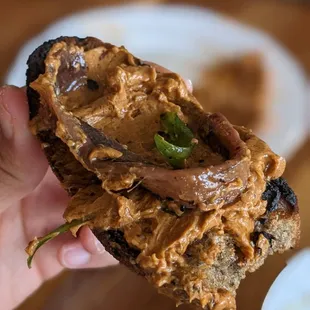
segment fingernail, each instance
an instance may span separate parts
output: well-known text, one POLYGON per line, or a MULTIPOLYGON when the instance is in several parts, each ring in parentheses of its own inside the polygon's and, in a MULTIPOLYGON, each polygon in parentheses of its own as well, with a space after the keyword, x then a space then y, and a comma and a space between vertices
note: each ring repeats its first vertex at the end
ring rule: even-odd
POLYGON ((73 268, 80 267, 86 264, 90 261, 91 257, 91 254, 81 247, 76 245, 75 247, 69 245, 67 249, 64 249, 63 260, 64 265, 68 268, 73 268))
POLYGON ((8 104, 5 99, 5 92, 7 91, 8 87, 9 86, 5 86, 0 88, 0 127, 2 136, 8 140, 12 138, 13 134, 13 120, 11 115, 9 111, 8 104))
POLYGON ((101 253, 105 252, 105 248, 104 247, 99 240, 95 237, 95 245, 97 250, 99 254, 103 254, 101 253))

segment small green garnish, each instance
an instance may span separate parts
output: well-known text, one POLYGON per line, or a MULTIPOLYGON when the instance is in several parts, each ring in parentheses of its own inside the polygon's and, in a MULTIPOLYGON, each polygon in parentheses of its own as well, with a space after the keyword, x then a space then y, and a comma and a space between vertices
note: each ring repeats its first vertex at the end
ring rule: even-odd
POLYGON ((183 121, 179 118, 177 114, 173 112, 168 112, 162 115, 161 116, 161 122, 165 132, 169 137, 169 142, 178 146, 184 147, 188 147, 192 145, 192 140, 194 139, 194 135, 192 132, 183 121))
POLYGON ((36 238, 32 241, 29 244, 25 250, 28 255, 27 264, 29 269, 30 268, 31 268, 32 261, 35 254, 40 247, 49 241, 53 239, 59 235, 68 231, 72 228, 78 226, 85 224, 89 221, 89 219, 85 220, 86 219, 83 219, 79 220, 73 220, 72 222, 63 224, 51 232, 44 236, 39 238, 36 238))
POLYGON ((181 168, 184 166, 184 162, 191 154, 195 143, 193 142, 194 136, 192 132, 182 120, 178 117, 176 113, 170 112, 161 115, 161 121, 164 131, 166 138, 159 134, 160 133, 155 134, 154 139, 156 147, 158 150, 174 168, 181 168))

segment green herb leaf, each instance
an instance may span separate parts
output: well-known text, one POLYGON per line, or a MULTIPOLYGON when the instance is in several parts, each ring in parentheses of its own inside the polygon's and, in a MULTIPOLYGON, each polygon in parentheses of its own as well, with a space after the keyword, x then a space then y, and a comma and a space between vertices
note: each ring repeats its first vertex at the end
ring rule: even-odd
POLYGON ((164 130, 164 132, 167 136, 167 140, 159 134, 155 134, 154 138, 155 144, 158 150, 167 160, 174 168, 180 168, 184 167, 184 160, 190 156, 192 151, 195 144, 193 142, 194 136, 192 132, 182 120, 178 117, 176 113, 170 112, 161 115, 161 120, 164 130))
POLYGON ((83 219, 79 220, 74 220, 70 223, 66 223, 62 225, 46 235, 44 237, 36 238, 32 241, 31 241, 25 250, 28 255, 27 264, 29 269, 30 268, 31 268, 32 261, 35 254, 38 249, 43 245, 56 237, 60 234, 64 233, 70 230, 71 228, 85 224, 90 220, 88 219, 83 219))

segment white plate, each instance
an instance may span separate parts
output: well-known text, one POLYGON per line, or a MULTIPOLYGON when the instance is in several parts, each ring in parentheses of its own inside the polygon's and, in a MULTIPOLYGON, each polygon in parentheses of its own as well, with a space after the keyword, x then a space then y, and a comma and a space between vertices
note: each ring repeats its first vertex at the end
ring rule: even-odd
POLYGON ((255 50, 259 50, 263 53, 267 68, 273 75, 273 91, 271 100, 268 104, 268 114, 273 123, 268 131, 257 132, 276 152, 287 158, 293 155, 306 136, 305 110, 307 94, 305 74, 301 68, 291 56, 281 47, 265 34, 210 11, 196 7, 170 6, 130 5, 126 6, 99 8, 74 15, 59 21, 34 38, 23 47, 7 76, 6 83, 21 86, 25 84, 26 61, 31 52, 44 41, 63 35, 84 37, 89 36, 94 36, 116 45, 124 45, 130 51, 142 59, 156 62, 191 79, 195 84, 204 66, 223 56, 229 56, 255 50))
POLYGON ((289 261, 287 266, 280 274, 272 285, 265 299, 262 310, 309 310, 310 308, 310 249, 305 249, 299 253, 289 261))

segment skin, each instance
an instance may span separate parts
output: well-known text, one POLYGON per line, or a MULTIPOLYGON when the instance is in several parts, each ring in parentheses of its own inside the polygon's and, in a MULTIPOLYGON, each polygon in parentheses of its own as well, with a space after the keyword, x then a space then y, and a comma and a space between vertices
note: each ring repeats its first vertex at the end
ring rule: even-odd
MULTIPOLYGON (((0 90, 0 223, 0 265, 1 309, 11 309, 17 306, 47 280, 55 276, 65 269, 91 268, 102 267, 117 264, 116 260, 109 255, 87 227, 81 229, 77 239, 68 233, 60 236, 44 245, 37 253, 33 262, 32 269, 28 269, 26 262, 27 256, 24 250, 30 240, 37 236, 41 236, 64 223, 62 216, 69 198, 50 169, 38 142, 29 131, 28 124, 29 111, 25 90, 12 86, 2 86, 0 90)), ((192 86, 190 80, 184 80, 191 92, 192 86)))
POLYGON ((40 236, 64 222, 62 215, 68 200, 67 194, 61 187, 59 182, 50 170, 48 164, 37 140, 33 137, 28 128, 28 106, 24 90, 14 87, 5 86, 0 89, 0 233, 0 280, 2 309, 11 309, 15 307, 38 288, 43 282, 55 276, 65 268, 83 268, 107 266, 117 263, 104 249, 87 227, 82 228, 77 239, 70 234, 66 234, 46 244, 42 251, 38 251, 31 270, 27 269, 26 260, 27 256, 23 249, 34 236, 40 236))

